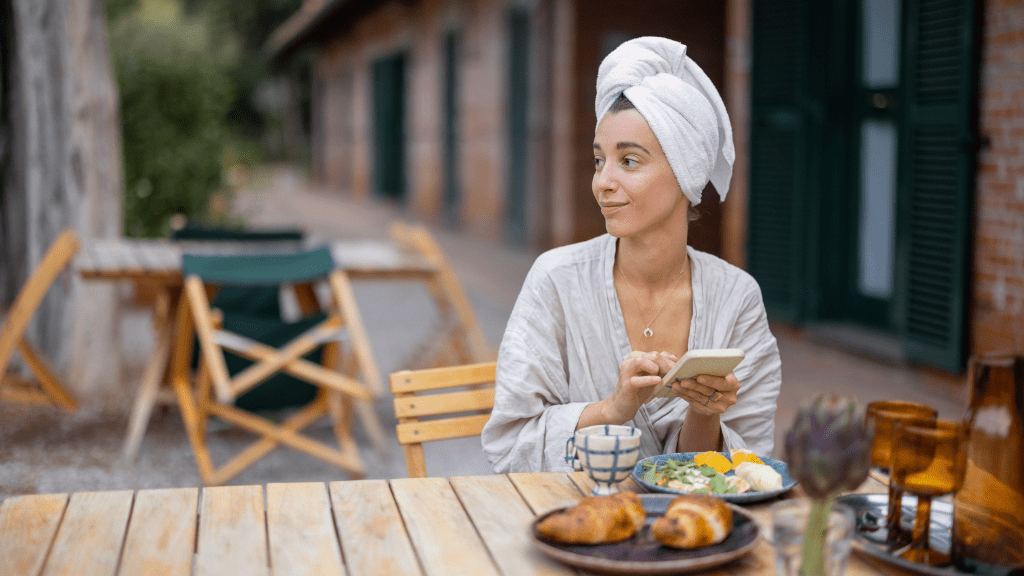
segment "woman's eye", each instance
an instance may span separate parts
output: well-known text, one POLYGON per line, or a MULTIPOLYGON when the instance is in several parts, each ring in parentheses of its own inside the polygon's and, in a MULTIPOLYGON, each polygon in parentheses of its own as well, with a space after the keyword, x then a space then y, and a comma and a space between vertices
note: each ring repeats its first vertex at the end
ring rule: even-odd
POLYGON ((599 157, 594 157, 594 168, 596 169, 600 169, 604 164, 604 159, 599 157))
POLYGON ((628 168, 634 168, 639 166, 639 161, 634 158, 627 157, 622 160, 624 166, 628 168))

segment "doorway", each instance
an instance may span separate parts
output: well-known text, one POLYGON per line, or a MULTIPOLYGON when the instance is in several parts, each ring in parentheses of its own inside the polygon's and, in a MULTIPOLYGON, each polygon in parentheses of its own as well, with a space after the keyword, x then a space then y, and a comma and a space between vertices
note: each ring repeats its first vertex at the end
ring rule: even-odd
POLYGON ((372 65, 373 103, 374 193, 379 197, 390 200, 403 201, 406 193, 405 156, 405 73, 407 56, 403 51, 396 54, 376 60, 372 65))
POLYGON ((763 0, 753 4, 752 118, 747 268, 758 281, 770 316, 830 335, 845 346, 878 355, 960 371, 964 366, 966 296, 969 284, 970 225, 977 144, 978 3, 973 0, 763 0))

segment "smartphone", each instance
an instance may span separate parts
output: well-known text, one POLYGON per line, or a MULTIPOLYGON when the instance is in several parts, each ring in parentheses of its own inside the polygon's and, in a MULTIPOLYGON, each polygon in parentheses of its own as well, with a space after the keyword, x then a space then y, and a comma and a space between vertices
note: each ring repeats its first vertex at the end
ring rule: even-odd
POLYGON ((742 361, 745 355, 744 349, 715 349, 691 350, 685 353, 673 366, 664 377, 654 397, 664 398, 673 396, 671 389, 671 385, 675 379, 686 379, 701 375, 726 376, 742 361))

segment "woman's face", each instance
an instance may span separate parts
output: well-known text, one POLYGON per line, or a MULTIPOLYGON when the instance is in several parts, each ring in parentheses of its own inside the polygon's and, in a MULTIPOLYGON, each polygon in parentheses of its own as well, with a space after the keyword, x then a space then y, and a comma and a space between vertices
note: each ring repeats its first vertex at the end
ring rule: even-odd
POLYGON ((659 228, 670 220, 681 220, 685 229, 689 204, 681 190, 658 140, 641 114, 634 109, 606 114, 597 127, 594 142, 594 171, 592 190, 604 216, 608 233, 617 238, 629 237, 659 228))

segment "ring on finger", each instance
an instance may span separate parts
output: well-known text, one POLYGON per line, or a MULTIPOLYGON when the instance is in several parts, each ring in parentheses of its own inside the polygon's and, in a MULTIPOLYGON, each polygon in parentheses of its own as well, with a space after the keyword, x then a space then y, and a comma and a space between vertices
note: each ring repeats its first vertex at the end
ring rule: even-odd
POLYGON ((714 394, 709 397, 708 402, 713 402, 718 400, 722 395, 722 393, 718 391, 717 390, 714 394))

